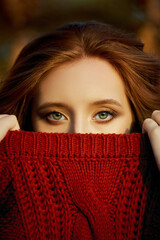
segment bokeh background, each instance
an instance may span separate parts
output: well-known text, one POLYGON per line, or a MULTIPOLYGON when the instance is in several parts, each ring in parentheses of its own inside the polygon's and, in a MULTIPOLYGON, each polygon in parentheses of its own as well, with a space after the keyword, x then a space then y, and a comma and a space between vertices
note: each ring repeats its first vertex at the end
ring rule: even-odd
POLYGON ((160 0, 0 0, 0 79, 2 79, 10 68, 19 52, 26 43, 38 36, 44 33, 51 31, 56 27, 73 21, 80 21, 82 22, 90 20, 95 20, 111 24, 116 27, 120 28, 129 32, 135 32, 138 38, 140 38, 145 44, 145 51, 160 58, 160 0))

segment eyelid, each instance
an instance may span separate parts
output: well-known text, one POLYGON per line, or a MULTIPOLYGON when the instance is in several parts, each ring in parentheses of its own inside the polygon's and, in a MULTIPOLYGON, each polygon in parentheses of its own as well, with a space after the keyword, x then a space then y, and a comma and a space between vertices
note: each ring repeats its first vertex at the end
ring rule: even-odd
POLYGON ((58 111, 49 111, 51 112, 46 112, 48 113, 44 114, 43 118, 45 118, 50 121, 57 122, 61 122, 59 121, 66 120, 67 119, 65 115, 62 113, 58 111), (53 113, 59 113, 65 117, 65 119, 56 120, 49 118, 49 115, 53 113))
POLYGON ((109 119, 100 119, 97 121, 102 122, 108 122, 117 116, 117 113, 115 111, 109 110, 102 110, 98 112, 94 115, 94 120, 95 118, 95 116, 100 113, 105 112, 109 113, 112 117, 112 118, 108 120, 109 119))
MULTIPOLYGON (((108 122, 115 118, 115 117, 119 114, 113 110, 109 110, 103 109, 99 111, 95 114, 94 115, 94 119, 98 122, 105 123, 103 122, 108 122), (100 113, 102 112, 106 112, 110 114, 112 116, 111 119, 96 119, 95 116, 100 113)), ((53 110, 51 111, 50 111, 46 113, 41 113, 41 117, 48 120, 48 121, 55 122, 60 122, 64 120, 67 120, 67 118, 61 111, 53 110), (55 120, 48 117, 51 113, 52 114, 53 113, 59 113, 65 117, 65 119, 55 120)))

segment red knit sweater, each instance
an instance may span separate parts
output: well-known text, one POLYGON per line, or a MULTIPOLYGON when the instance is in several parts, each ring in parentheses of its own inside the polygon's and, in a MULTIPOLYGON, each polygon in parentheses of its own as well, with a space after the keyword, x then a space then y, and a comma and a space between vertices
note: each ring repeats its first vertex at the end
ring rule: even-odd
POLYGON ((101 240, 111 240, 118 239, 123 240, 138 239, 160 239, 160 199, 159 176, 148 140, 144 135, 137 133, 120 135, 112 134, 78 134, 38 133, 19 131, 14 131, 8 133, 0 145, 0 203, 1 207, 0 220, 0 239, 16 239, 47 240, 45 239, 88 240, 94 239, 101 240))

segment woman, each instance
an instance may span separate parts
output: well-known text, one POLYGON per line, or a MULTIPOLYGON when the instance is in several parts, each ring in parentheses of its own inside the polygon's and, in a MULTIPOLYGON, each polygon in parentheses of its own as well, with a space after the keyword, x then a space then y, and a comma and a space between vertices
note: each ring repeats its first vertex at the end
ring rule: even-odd
MULTIPOLYGON (((34 99, 35 90, 39 84, 52 70, 53 74, 61 66, 67 66, 73 63, 79 62, 84 60, 84 66, 95 69, 96 61, 112 65, 112 70, 123 83, 123 90, 119 95, 126 95, 128 107, 127 111, 131 112, 135 119, 126 124, 123 128, 114 129, 113 125, 107 130, 106 126, 91 129, 87 126, 84 132, 122 133, 135 131, 140 132, 142 131, 148 133, 157 163, 160 170, 160 152, 159 148, 160 136, 160 112, 155 110, 160 109, 160 97, 159 93, 160 87, 160 64, 158 60, 154 59, 143 52, 143 44, 132 38, 130 35, 122 33, 111 28, 111 26, 94 22, 89 22, 85 24, 79 24, 73 23, 60 28, 51 34, 40 38, 34 41, 24 48, 17 59, 2 87, 0 96, 1 128, 1 139, 5 136, 8 130, 22 129, 27 130, 57 132, 81 132, 80 129, 74 130, 73 121, 70 120, 70 129, 67 127, 58 128, 57 126, 48 130, 47 126, 39 127, 32 106, 34 99), (90 59, 95 61, 92 67, 90 59)), ((87 71, 81 67, 75 72, 76 76, 78 71, 87 71)), ((83 87, 89 89, 92 85, 92 82, 83 87)), ((107 87, 111 84, 112 80, 108 80, 107 87)), ((75 102, 76 94, 72 100, 75 102)), ((56 87, 53 82, 53 89, 56 87)), ((97 72, 102 70, 97 68, 97 72)), ((71 81, 75 82, 73 77, 71 81)), ((90 78, 94 76, 87 76, 90 78)), ((61 83, 60 89, 63 85, 61 83)), ((91 95, 95 93, 91 92, 91 95)))
MULTIPOLYGON (((135 39, 130 35, 126 34, 114 29, 108 25, 95 22, 89 22, 85 23, 72 23, 59 28, 50 34, 39 38, 30 43, 22 50, 15 63, 3 84, 0 93, 0 110, 1 114, 0 123, 1 124, 0 135, 1 141, 9 130, 19 130, 54 133, 113 133, 122 134, 138 132, 148 133, 158 168, 160 169, 160 111, 154 109, 160 109, 160 62, 152 57, 143 52, 143 44, 135 39)), ((103 220, 103 208, 101 208, 97 214, 101 213, 99 220, 95 225, 92 220, 90 224, 94 226, 101 225, 106 221, 106 216, 103 220)), ((96 239, 106 239, 107 234, 99 235, 101 231, 94 228, 96 239)))

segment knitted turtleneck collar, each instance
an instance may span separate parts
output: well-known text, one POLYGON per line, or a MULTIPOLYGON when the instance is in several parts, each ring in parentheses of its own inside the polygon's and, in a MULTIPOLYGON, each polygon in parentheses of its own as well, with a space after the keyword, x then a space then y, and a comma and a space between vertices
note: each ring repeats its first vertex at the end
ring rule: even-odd
MULTIPOLYGON (((71 156, 88 157, 116 157, 137 156, 151 153, 151 150, 145 136, 142 134, 137 133, 127 134, 94 134, 64 133, 48 133, 32 132, 18 131, 9 132, 3 141, 3 145, 5 145, 7 154, 18 154, 23 155, 24 152, 30 155, 55 156, 58 154, 65 157, 71 156)), ((3 154, 2 151, 0 154, 3 154)))
POLYGON ((138 133, 120 135, 114 134, 98 134, 38 133, 19 131, 8 132, 6 138, 0 143, 0 187, 2 212, 0 222, 0 232, 1 239, 72 239, 90 240, 93 239, 101 240, 128 239, 159 239, 160 235, 160 202, 159 177, 149 142, 146 136, 138 133))

